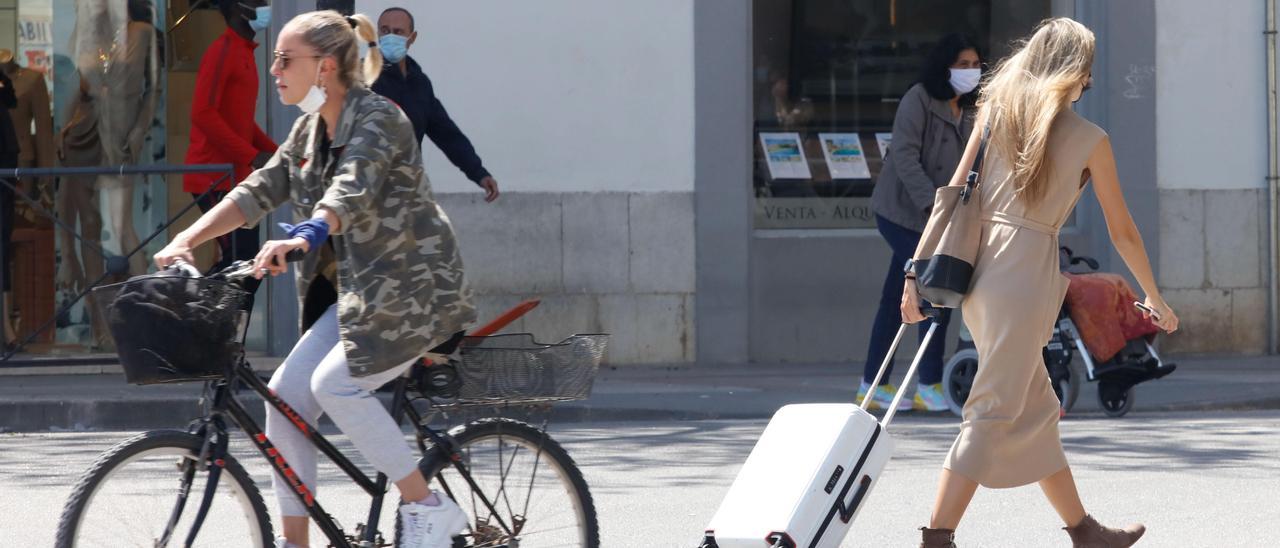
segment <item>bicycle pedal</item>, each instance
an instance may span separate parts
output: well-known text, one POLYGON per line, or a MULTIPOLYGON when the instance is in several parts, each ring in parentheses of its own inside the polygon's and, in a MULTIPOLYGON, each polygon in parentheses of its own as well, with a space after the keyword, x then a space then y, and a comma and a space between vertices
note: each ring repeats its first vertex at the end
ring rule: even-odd
POLYGON ((380 532, 376 535, 374 541, 368 541, 358 540, 365 536, 366 532, 366 525, 358 522, 355 528, 356 534, 352 537, 347 537, 354 547, 361 548, 376 548, 386 546, 390 546, 383 537, 380 532))

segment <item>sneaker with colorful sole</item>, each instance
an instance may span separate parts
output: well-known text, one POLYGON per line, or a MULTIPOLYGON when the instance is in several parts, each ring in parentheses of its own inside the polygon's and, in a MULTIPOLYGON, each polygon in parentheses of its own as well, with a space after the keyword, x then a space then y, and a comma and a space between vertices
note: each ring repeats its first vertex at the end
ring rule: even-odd
MULTIPOLYGON (((869 410, 881 410, 888 409, 898 390, 895 386, 887 384, 883 384, 876 389, 868 406, 869 410)), ((857 394, 857 402, 861 403, 863 399, 870 387, 869 383, 864 380, 857 394)), ((904 397, 897 409, 901 411, 912 409, 912 402, 904 397)))

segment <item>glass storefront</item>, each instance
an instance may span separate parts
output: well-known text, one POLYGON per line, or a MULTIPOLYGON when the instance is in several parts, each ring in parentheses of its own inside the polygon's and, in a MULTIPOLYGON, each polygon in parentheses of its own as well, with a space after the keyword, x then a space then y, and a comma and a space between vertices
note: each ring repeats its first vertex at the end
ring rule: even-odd
MULTIPOLYGON (((225 29, 220 13, 207 1, 167 38, 166 33, 195 1, 115 0, 0 0, 0 70, 12 83, 18 104, 8 112, 18 143, 17 167, 94 167, 128 165, 182 164, 190 131, 189 111, 196 71, 205 48, 225 29)), ((111 341, 100 313, 91 298, 75 299, 105 274, 104 284, 118 282, 149 270, 152 255, 167 243, 168 234, 193 222, 199 211, 189 212, 172 230, 159 229, 193 199, 181 189, 182 176, 112 174, 50 177, 19 181, 17 186, 83 238, 79 239, 16 197, 13 201, 13 233, 5 244, 12 256, 4 310, 6 344, 41 331, 21 350, 36 357, 111 353, 111 341), (126 254, 159 231, 139 253, 126 258, 126 254)), ((250 348, 264 346, 265 320, 250 336, 250 348)), ((213 244, 197 251, 197 260, 206 266, 214 261, 213 244)))
MULTIPOLYGON (((53 36, 68 38, 50 40, 52 98, 57 165, 67 167, 166 164, 164 69, 160 23, 165 5, 145 0, 111 1, 45 0, 40 8, 53 13, 53 36)), ((98 175, 57 177, 55 203, 60 220, 76 228, 84 240, 77 240, 69 231, 57 230, 56 308, 60 309, 105 272, 109 284, 147 271, 150 255, 166 242, 163 233, 142 252, 125 257, 167 220, 165 180, 162 176, 98 175)), ((57 320, 56 352, 107 350, 111 345, 99 310, 86 298, 57 320)), ((19 15, 25 19, 29 4, 38 2, 22 1, 19 15)))
POLYGON ((961 33, 978 41, 984 62, 991 63, 1009 53, 1010 44, 1053 13, 1051 0, 755 0, 753 6, 754 156, 754 228, 759 229, 816 229, 875 228, 869 199, 889 143, 897 104, 904 93, 915 83, 923 59, 938 40, 949 33, 961 33))

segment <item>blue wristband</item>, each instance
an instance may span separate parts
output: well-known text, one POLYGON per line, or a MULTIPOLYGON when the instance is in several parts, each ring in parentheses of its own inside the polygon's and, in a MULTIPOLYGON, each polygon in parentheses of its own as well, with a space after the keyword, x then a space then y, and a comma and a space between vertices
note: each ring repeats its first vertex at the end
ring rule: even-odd
POLYGON ((278 223, 281 228, 287 232, 290 238, 300 237, 307 241, 309 246, 309 250, 314 251, 328 238, 330 227, 328 223, 322 219, 312 218, 296 225, 291 225, 287 223, 278 223))

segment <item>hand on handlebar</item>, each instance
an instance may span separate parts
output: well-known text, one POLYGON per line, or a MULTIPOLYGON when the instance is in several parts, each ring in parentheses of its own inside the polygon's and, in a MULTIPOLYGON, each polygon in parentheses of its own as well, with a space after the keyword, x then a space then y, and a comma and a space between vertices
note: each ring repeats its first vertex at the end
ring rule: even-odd
POLYGON ((309 245, 306 240, 300 237, 296 237, 285 240, 270 240, 263 245, 254 260, 254 276, 259 279, 268 274, 274 276, 288 272, 287 262, 296 261, 309 250, 309 245))
POLYGON ((161 270, 168 268, 178 262, 182 262, 188 265, 195 265, 195 261, 191 247, 184 241, 180 239, 175 239, 153 257, 154 264, 161 270))

